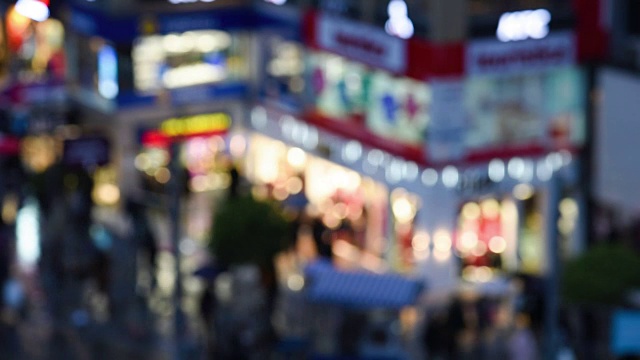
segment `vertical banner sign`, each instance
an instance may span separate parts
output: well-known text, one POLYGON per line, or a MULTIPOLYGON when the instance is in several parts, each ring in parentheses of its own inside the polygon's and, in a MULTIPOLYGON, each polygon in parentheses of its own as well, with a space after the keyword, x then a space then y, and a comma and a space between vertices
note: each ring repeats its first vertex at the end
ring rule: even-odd
POLYGON ((461 79, 445 79, 441 80, 435 80, 431 83, 432 89, 431 121, 427 136, 426 155, 429 160, 436 161, 444 161, 458 159, 462 158, 465 154, 466 115, 463 107, 464 95, 464 84, 461 79))

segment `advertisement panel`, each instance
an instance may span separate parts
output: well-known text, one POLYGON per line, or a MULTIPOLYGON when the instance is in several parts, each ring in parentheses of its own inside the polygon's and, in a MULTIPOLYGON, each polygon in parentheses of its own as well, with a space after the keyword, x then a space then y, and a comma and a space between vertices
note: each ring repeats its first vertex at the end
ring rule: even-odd
POLYGON ((470 78, 465 82, 464 97, 464 105, 467 121, 467 130, 465 136, 465 145, 468 151, 515 146, 538 146, 549 149, 580 145, 584 142, 585 132, 586 90, 585 78, 583 72, 572 66, 541 72, 532 72, 506 76, 478 76, 470 78))
POLYGON ((433 161, 470 160, 489 154, 493 156, 513 156, 526 153, 579 147, 584 143, 586 127, 586 78, 584 72, 578 68, 568 66, 545 71, 476 76, 458 81, 431 81, 433 92, 426 146, 427 158, 433 161))

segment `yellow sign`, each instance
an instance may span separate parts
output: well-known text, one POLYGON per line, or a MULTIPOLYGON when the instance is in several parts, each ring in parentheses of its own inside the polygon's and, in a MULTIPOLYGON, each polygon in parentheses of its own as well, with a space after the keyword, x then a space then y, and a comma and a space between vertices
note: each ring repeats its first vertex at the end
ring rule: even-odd
POLYGON ((194 136, 212 133, 217 133, 227 131, 231 125, 231 116, 225 113, 220 112, 218 113, 213 113, 179 117, 173 118, 163 121, 160 127, 160 132, 165 135, 171 137, 190 136, 194 136))

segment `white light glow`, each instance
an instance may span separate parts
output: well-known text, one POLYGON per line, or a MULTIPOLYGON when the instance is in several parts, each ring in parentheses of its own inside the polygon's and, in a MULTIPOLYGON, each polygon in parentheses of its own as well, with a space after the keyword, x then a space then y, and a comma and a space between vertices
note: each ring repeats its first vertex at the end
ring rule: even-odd
POLYGON ((506 250, 507 244, 506 240, 503 237, 499 236, 493 236, 489 241, 489 250, 493 252, 493 253, 500 254, 504 252, 506 250))
POLYGON ((419 174, 419 168, 417 164, 414 162, 410 161, 405 163, 405 167, 404 176, 406 181, 412 182, 416 180, 419 174))
POLYGON ((421 232, 417 232, 414 236, 412 240, 412 246, 415 251, 419 252, 423 252, 428 250, 429 249, 430 239, 429 234, 423 231, 421 232))
POLYGON ((361 158, 363 151, 362 145, 358 141, 352 140, 347 142, 343 148, 342 155, 343 160, 348 163, 353 163, 357 161, 361 158))
POLYGON ((408 9, 406 3, 402 0, 391 0, 388 5, 387 9, 389 18, 385 25, 385 29, 388 34, 404 39, 410 38, 414 33, 414 26, 408 15, 408 9))
POLYGON ((435 185, 437 183, 438 179, 438 174, 436 170, 434 169, 428 168, 430 169, 426 169, 422 172, 421 179, 423 184, 430 187, 435 185))
POLYGON ((50 12, 48 6, 44 3, 40 1, 36 0, 19 0, 15 6, 15 10, 20 14, 35 21, 43 21, 49 18, 50 12))
POLYGON ((367 156, 367 161, 372 165, 376 166, 380 166, 383 164, 385 157, 384 153, 381 150, 375 149, 370 151, 369 152, 367 156))
POLYGON ((401 197, 393 202, 392 209, 393 213, 395 217, 398 222, 404 224, 408 223, 412 220, 415 215, 415 210, 413 206, 409 200, 405 197, 401 197))
POLYGON ((226 73, 224 67, 203 63, 198 63, 184 66, 177 68, 169 69, 163 74, 162 79, 164 86, 169 89, 203 84, 221 81, 226 77, 226 73))
POLYGON ((265 0, 265 2, 270 3, 277 5, 282 5, 286 3, 288 1, 286 0, 265 0))
POLYGON ((435 232, 433 240, 435 250, 439 252, 450 252, 452 244, 451 235, 445 230, 439 230, 435 232))
POLYGON ((27 199, 24 206, 18 212, 16 222, 16 235, 18 263, 23 270, 29 271, 34 269, 40 257, 41 252, 40 245, 40 238, 39 209, 35 200, 31 199, 27 199))
POLYGON ((519 200, 526 200, 532 197, 534 193, 534 189, 532 185, 524 183, 522 183, 515 186, 513 192, 515 198, 519 200))
POLYGON ((496 35, 499 40, 503 42, 516 41, 529 39, 541 39, 547 36, 549 32, 549 23, 551 19, 551 15, 549 11, 545 9, 539 9, 537 10, 529 10, 505 13, 501 15, 498 26, 496 31, 496 35))
POLYGON ((287 155, 287 160, 292 167, 300 169, 303 168, 306 163, 307 157, 306 153, 301 149, 295 147, 288 150, 287 155))
POLYGON ((503 180, 504 179, 505 171, 504 161, 503 161, 499 159, 494 159, 489 162, 489 179, 494 182, 499 182, 503 180))
POLYGON ((462 234, 460 238, 460 242, 458 244, 458 250, 463 251, 469 251, 475 248, 478 244, 478 236, 475 232, 467 231, 462 234))
POLYGON ((107 99, 113 99, 119 94, 118 77, 118 63, 116 51, 111 45, 104 45, 99 51, 97 55, 98 57, 98 90, 101 95, 107 99))
POLYGON ((292 274, 294 275, 290 275, 287 279, 287 287, 291 290, 296 292, 302 290, 305 284, 304 277, 298 274, 292 274))
POLYGON ((521 179, 524 175, 526 170, 525 167, 525 163, 523 159, 518 157, 515 157, 510 160, 508 164, 507 169, 509 176, 515 179, 521 179))
POLYGON ((459 179, 459 173, 456 167, 452 166, 448 166, 443 169, 442 174, 442 179, 443 183, 446 187, 451 188, 455 187, 458 183, 459 179))

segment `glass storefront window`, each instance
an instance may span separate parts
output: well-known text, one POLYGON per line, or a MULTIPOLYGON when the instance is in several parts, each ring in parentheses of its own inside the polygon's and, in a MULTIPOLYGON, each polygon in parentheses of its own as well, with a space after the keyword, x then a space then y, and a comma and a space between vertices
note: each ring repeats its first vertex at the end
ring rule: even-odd
MULTIPOLYGON (((281 203, 285 209, 295 209, 304 211, 309 228, 307 236, 299 235, 299 241, 308 245, 300 245, 307 249, 311 246, 314 250, 304 252, 331 258, 337 266, 347 268, 364 268, 374 271, 383 271, 392 267, 396 268, 396 252, 390 252, 390 242, 395 236, 390 228, 390 195, 385 186, 356 172, 305 152, 301 149, 287 146, 283 143, 260 135, 252 135, 245 165, 247 178, 255 185, 253 194, 263 197, 269 197, 281 203)), ((413 198, 404 193, 398 193, 394 198, 396 205, 395 223, 405 225, 413 220, 413 198), (405 202, 410 205, 407 210, 405 202)), ((397 230, 404 234, 404 229, 399 226, 397 230)))
MULTIPOLYGON (((516 193, 516 198, 507 198, 503 199, 489 198, 467 202, 461 207, 459 216, 454 244, 455 253, 462 260, 462 275, 465 280, 473 282, 484 282, 489 281, 495 276, 505 272, 517 272, 534 275, 540 275, 543 270, 545 249, 544 226, 541 197, 536 193, 532 192, 523 197, 516 193)), ((565 211, 569 211, 569 206, 565 205, 565 211)))
POLYGON ((251 39, 249 34, 241 33, 231 33, 215 30, 199 30, 177 34, 143 36, 135 40, 132 55, 135 89, 142 93, 156 93, 163 89, 172 89, 190 86, 237 80, 246 80, 250 74, 250 60, 251 39))

